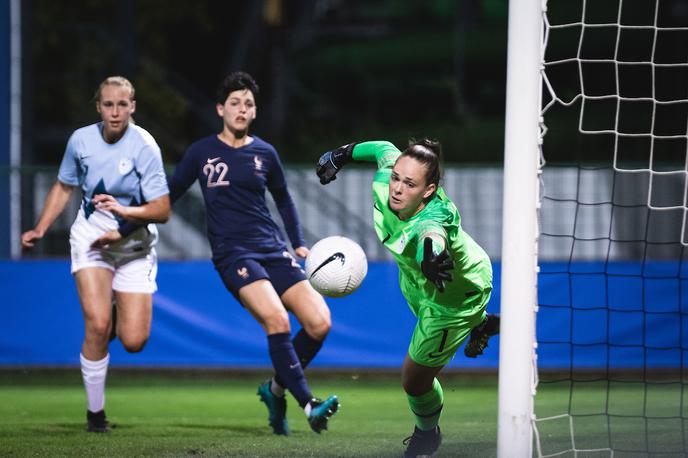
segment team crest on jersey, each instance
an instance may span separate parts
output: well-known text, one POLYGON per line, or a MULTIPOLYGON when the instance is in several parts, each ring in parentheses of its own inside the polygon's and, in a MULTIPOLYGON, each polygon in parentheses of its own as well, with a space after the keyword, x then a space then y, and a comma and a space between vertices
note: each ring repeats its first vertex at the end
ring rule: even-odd
POLYGON ((125 175, 127 174, 132 170, 133 166, 131 159, 127 158, 122 158, 119 162, 118 166, 118 170, 121 175, 125 175))
POLYGON ((249 273, 247 268, 246 267, 242 267, 238 269, 237 268, 237 273, 242 279, 246 279, 249 277, 249 273))
POLYGON ((256 155, 253 160, 254 162, 254 166, 256 171, 262 171, 263 163, 263 161, 256 155))
POLYGON ((399 250, 402 251, 403 251, 404 248, 406 243, 406 236, 407 235, 403 234, 400 236, 399 243, 399 250))

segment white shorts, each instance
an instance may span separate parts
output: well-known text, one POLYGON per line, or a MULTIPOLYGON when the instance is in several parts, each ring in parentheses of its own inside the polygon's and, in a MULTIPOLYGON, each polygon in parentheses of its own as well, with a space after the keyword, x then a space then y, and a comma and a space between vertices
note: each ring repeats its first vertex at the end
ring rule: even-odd
MULTIPOLYGON (((102 224, 95 225, 84 217, 83 211, 80 210, 70 232, 71 258, 71 273, 73 274, 82 269, 94 267, 106 268, 114 273, 112 288, 116 291, 138 293, 154 293, 157 289, 156 279, 157 273, 157 255, 153 245, 157 239, 157 231, 152 232, 146 227, 139 229, 120 243, 101 249, 94 249, 90 246, 98 237, 111 228, 102 228, 102 224)), ((105 222, 94 212, 88 219, 98 219, 100 223, 105 222)))

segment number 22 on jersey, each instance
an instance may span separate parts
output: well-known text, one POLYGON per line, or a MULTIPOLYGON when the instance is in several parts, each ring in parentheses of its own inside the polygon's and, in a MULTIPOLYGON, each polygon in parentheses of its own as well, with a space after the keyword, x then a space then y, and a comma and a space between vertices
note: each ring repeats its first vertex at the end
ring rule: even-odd
POLYGON ((207 177, 207 187, 209 188, 219 186, 229 186, 229 180, 225 179, 228 171, 228 167, 226 163, 222 162, 217 162, 221 157, 217 157, 212 159, 209 158, 203 168, 203 172, 207 177))

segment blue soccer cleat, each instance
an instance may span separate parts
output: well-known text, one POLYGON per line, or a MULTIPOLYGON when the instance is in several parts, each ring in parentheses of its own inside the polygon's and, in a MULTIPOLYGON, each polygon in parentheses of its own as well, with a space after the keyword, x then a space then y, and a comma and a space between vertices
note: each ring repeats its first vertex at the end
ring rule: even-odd
POLYGON ((311 428, 314 432, 319 433, 324 430, 327 430, 328 420, 332 416, 339 410, 339 401, 336 395, 332 395, 324 401, 314 398, 309 402, 311 410, 308 416, 308 421, 311 428))
POLYGON ((259 386, 257 392, 261 401, 265 403, 269 412, 269 424, 273 429, 273 433, 279 435, 289 435, 289 430, 286 415, 286 398, 274 395, 270 389, 271 384, 271 380, 268 380, 259 386))

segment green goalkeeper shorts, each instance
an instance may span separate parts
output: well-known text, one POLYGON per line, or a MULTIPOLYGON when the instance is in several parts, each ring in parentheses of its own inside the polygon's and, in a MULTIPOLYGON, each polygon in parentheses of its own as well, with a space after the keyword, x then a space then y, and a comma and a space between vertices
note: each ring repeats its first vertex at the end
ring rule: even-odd
POLYGON ((450 362, 458 349, 470 334, 471 330, 482 322, 486 316, 486 307, 492 291, 489 290, 470 298, 466 302, 472 303, 471 308, 475 307, 474 301, 482 303, 479 312, 469 316, 460 316, 451 313, 451 309, 428 306, 421 306, 418 312, 418 318, 408 351, 410 358, 418 364, 431 367, 438 367, 443 366, 450 362))

